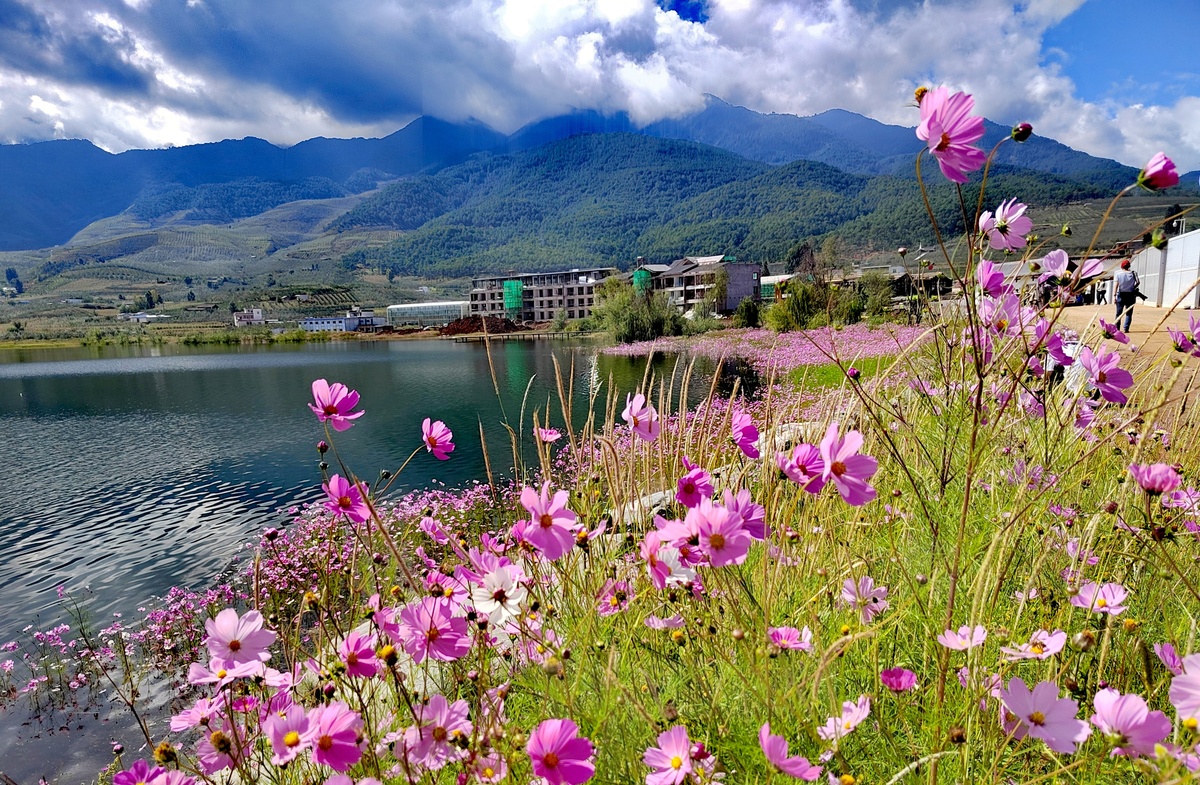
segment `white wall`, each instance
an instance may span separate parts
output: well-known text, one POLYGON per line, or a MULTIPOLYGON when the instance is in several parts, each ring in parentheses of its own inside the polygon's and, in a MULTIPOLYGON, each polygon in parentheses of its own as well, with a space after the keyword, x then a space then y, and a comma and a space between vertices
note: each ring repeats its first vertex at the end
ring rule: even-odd
POLYGON ((1200 308, 1200 287, 1193 288, 1193 285, 1200 276, 1200 229, 1169 239, 1166 257, 1162 305, 1169 306, 1182 296, 1181 308, 1200 308))

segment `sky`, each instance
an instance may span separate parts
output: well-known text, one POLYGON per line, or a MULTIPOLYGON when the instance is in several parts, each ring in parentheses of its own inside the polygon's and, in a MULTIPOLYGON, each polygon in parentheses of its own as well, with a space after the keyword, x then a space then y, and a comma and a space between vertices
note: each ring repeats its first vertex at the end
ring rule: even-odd
POLYGON ((1198 0, 684 0, 0 0, 0 143, 83 137, 112 152, 257 136, 284 146, 312 137, 386 136, 423 113, 456 122, 475 119, 508 133, 529 122, 579 109, 627 112, 641 124, 702 109, 706 93, 758 111, 806 115, 840 107, 895 125, 915 126, 914 87, 942 84, 974 94, 980 114, 1005 125, 1028 121, 1041 133, 1084 151, 1139 167, 1160 149, 1175 159, 1181 171, 1200 169, 1200 60, 1193 54, 1200 18, 1198 0))

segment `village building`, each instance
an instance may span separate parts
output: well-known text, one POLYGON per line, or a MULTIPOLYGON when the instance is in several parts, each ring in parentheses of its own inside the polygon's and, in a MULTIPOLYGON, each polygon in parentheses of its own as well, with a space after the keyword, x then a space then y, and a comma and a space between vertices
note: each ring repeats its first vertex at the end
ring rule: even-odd
POLYGON ((469 302, 470 314, 504 316, 515 321, 534 321, 541 322, 553 320, 561 313, 570 319, 586 318, 591 314, 596 301, 595 288, 601 281, 618 273, 615 267, 605 267, 552 272, 479 277, 473 279, 469 302))

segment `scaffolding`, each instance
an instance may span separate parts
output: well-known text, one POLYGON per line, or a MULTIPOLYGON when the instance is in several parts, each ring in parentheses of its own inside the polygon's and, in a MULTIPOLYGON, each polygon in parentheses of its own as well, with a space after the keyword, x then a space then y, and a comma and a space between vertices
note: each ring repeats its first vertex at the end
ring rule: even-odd
POLYGON ((523 308, 524 294, 524 285, 522 281, 518 280, 509 280, 504 282, 504 303, 506 315, 509 319, 515 320, 519 319, 523 308))

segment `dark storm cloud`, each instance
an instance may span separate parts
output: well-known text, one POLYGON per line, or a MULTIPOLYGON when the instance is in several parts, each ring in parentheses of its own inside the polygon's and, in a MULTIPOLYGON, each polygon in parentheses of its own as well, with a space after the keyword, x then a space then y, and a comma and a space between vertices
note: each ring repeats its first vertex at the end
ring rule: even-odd
POLYGON ((148 92, 154 76, 129 62, 136 46, 127 34, 111 29, 100 28, 77 15, 55 19, 31 6, 12 0, 0 0, 0 66, 20 73, 50 76, 67 83, 90 86, 123 94, 148 92))

